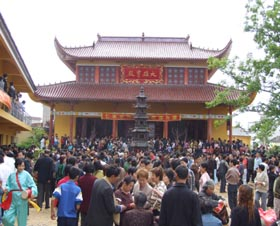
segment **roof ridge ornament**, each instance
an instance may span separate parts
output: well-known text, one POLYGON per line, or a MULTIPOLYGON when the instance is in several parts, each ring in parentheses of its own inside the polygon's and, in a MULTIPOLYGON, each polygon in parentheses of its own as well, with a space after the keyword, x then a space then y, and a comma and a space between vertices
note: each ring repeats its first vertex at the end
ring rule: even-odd
POLYGON ((187 43, 189 43, 190 35, 188 34, 186 38, 185 38, 187 43))
POLYGON ((97 35, 98 41, 102 40, 101 39, 101 36, 98 32, 97 35))
POLYGON ((143 31, 142 33, 142 41, 144 41, 145 37, 145 33, 143 31))

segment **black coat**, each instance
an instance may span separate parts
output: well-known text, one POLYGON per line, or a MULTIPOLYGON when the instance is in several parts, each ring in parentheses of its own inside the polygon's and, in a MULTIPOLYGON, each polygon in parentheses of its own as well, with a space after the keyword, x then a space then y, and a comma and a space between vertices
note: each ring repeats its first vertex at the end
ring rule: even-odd
POLYGON ((197 194, 191 191, 185 184, 177 183, 172 187, 168 190, 166 192, 163 197, 161 206, 159 226, 174 226, 172 225, 181 226, 202 226, 202 221, 201 214, 200 205, 197 194))
POLYGON ((86 224, 88 226, 112 226, 113 224, 113 214, 119 212, 120 212, 119 206, 115 206, 114 202, 113 193, 113 189, 110 184, 103 179, 97 179, 94 184, 93 186, 88 212, 87 211, 86 224))
POLYGON ((48 181, 52 180, 53 176, 54 168, 54 163, 52 159, 48 156, 41 156, 36 162, 34 167, 34 171, 38 172, 38 182, 43 184, 48 182, 48 181))
POLYGON ((249 209, 240 207, 236 207, 232 210, 231 215, 231 226, 262 226, 260 216, 257 208, 254 209, 254 219, 249 224, 248 219, 248 210, 249 209))

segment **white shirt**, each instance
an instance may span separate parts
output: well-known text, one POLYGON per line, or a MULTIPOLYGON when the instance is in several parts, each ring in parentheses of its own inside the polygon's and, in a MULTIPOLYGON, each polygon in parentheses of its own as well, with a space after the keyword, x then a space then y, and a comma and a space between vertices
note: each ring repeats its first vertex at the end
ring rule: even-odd
POLYGON ((4 163, 7 168, 9 168, 9 172, 14 172, 16 171, 15 164, 15 159, 12 157, 4 156, 4 163))
POLYGON ((200 178, 199 183, 199 192, 202 191, 203 186, 205 182, 211 179, 208 173, 207 172, 207 171, 203 173, 200 178))
MULTIPOLYGON (((0 166, 0 181, 2 181, 2 188, 5 189, 6 187, 6 183, 8 178, 10 174, 14 172, 16 170, 12 170, 6 163, 1 163, 0 166)), ((10 158, 9 156, 8 158, 10 158)))

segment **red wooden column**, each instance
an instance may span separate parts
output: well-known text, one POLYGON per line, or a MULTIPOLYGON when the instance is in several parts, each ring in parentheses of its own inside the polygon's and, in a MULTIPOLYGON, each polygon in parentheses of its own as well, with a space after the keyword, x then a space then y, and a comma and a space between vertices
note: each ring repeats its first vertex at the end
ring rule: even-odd
POLYGON ((73 133, 74 119, 74 106, 72 103, 70 106, 71 115, 70 116, 70 130, 69 132, 70 142, 74 141, 73 140, 73 133))
MULTIPOLYGON (((112 119, 112 137, 115 138, 118 136, 118 120, 114 119, 113 121, 112 119)), ((119 105, 116 101, 113 106, 113 110, 114 112, 118 112, 118 105, 119 105)))
POLYGON ((168 71, 167 67, 164 67, 164 84, 167 85, 168 83, 168 71))
POLYGON ((207 140, 210 141, 212 137, 213 125, 213 120, 214 119, 210 118, 210 113, 211 113, 209 109, 208 113, 207 126, 207 140))
POLYGON ((49 132, 48 137, 50 141, 52 137, 52 135, 54 135, 53 131, 54 123, 54 104, 51 104, 50 113, 49 129, 49 132))
POLYGON ((118 120, 112 120, 112 137, 115 138, 118 136, 118 120))
POLYGON ((168 121, 164 121, 163 124, 163 138, 168 138, 168 121))
POLYGON ((116 66, 115 69, 116 71, 116 75, 115 80, 117 84, 120 83, 120 67, 116 66))
POLYGON ((188 68, 185 68, 184 71, 184 84, 187 85, 188 83, 188 68))
POLYGON ((229 140, 231 145, 232 143, 232 106, 229 106, 229 116, 230 114, 229 124, 226 126, 229 128, 227 128, 229 131, 229 140))
POLYGON ((99 66, 96 66, 95 69, 95 84, 99 84, 99 66))

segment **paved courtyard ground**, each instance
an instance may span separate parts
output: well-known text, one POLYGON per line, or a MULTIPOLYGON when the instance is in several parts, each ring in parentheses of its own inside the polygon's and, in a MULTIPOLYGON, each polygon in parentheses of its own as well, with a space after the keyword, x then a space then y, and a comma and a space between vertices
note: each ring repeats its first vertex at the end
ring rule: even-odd
MULTIPOLYGON (((33 208, 30 208, 30 214, 29 214, 27 226, 56 226, 57 224, 56 220, 51 220, 50 215, 50 209, 44 209, 43 207, 42 211, 38 212, 33 208)), ((219 188, 220 184, 218 183, 215 188, 215 190, 216 194, 220 195, 226 199, 227 201, 227 193, 224 193, 220 194, 219 192, 219 188)))

